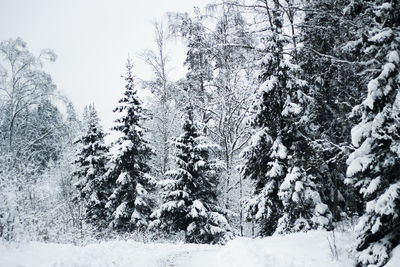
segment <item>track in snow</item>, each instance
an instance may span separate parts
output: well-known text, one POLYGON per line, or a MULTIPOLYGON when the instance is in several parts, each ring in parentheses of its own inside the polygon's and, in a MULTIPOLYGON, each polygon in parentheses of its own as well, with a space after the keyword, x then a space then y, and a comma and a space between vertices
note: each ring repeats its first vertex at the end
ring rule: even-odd
POLYGON ((216 258, 217 253, 221 247, 216 247, 214 248, 200 249, 175 252, 165 256, 159 259, 158 263, 158 267, 186 267, 184 266, 198 267, 203 266, 212 267, 211 263, 213 258, 216 258), (206 264, 205 259, 207 262, 206 264))

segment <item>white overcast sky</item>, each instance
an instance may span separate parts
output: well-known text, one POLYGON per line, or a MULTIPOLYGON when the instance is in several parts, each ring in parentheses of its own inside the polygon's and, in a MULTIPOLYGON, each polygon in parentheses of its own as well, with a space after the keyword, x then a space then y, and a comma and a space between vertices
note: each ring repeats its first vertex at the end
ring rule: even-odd
MULTIPOLYGON (((124 83, 120 76, 124 71, 124 66, 128 53, 133 58, 135 75, 143 79, 147 79, 151 77, 150 69, 136 56, 145 49, 153 46, 154 37, 152 21, 161 18, 165 12, 173 11, 193 13, 193 6, 203 7, 209 0, 38 0, 0 0, 0 40, 19 37, 23 38, 27 43, 29 49, 37 55, 41 49, 50 48, 54 50, 58 57, 56 63, 47 63, 44 69, 50 72, 59 90, 66 94, 73 102, 78 112, 82 112, 84 106, 93 102, 98 110, 105 130, 110 128, 115 117, 112 112, 122 94, 124 83)), ((170 50, 174 65, 178 65, 172 71, 171 75, 176 77, 184 71, 182 65, 184 58, 183 48, 174 43, 170 50)))

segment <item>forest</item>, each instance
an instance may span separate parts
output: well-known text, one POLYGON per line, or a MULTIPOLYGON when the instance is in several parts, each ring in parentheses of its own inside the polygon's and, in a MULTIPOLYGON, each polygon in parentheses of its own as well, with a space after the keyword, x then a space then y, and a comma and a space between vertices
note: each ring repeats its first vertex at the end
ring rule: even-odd
POLYGON ((356 235, 348 252, 355 266, 385 266, 400 243, 400 4, 398 0, 220 0, 211 2, 204 9, 196 8, 194 14, 172 12, 165 15, 165 19, 154 23, 155 49, 146 49, 139 56, 152 70, 152 79, 144 80, 135 75, 135 62, 128 57, 122 78, 126 86, 113 112, 118 116, 112 129, 103 129, 95 104, 89 102, 82 115, 77 113, 73 103, 57 88, 45 65, 57 59, 55 52, 45 48, 39 55, 31 52, 22 37, 0 41, 0 243, 6 244, 32 241, 79 245, 123 238, 147 243, 166 242, 223 245, 238 237, 257 237, 284 236, 318 230, 329 233, 348 232, 356 235), (170 77, 171 63, 168 48, 172 40, 181 42, 185 47, 184 76, 176 80, 170 77), (151 93, 145 100, 141 97, 143 89, 151 93), (111 142, 105 141, 111 132, 116 138, 111 142))

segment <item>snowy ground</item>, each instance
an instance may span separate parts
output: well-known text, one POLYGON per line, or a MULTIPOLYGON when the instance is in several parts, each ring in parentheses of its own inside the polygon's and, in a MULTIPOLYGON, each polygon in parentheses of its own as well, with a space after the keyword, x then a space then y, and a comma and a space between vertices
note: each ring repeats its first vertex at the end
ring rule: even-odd
MULTIPOLYGON (((198 267, 202 266, 209 267, 240 267, 264 267, 268 266, 281 267, 298 267, 302 266, 313 267, 330 267, 353 266, 352 262, 346 251, 352 243, 352 234, 336 234, 336 241, 339 254, 338 260, 333 258, 327 239, 328 233, 320 231, 283 236, 277 236, 261 239, 238 238, 230 242, 225 246, 174 244, 147 244, 131 241, 112 241, 80 247, 71 245, 33 242, 17 246, 13 245, 0 244, 0 267, 92 267, 152 267, 158 266, 162 267, 183 266, 198 267)), ((395 255, 387 267, 400 266, 400 246, 395 251, 395 255)))

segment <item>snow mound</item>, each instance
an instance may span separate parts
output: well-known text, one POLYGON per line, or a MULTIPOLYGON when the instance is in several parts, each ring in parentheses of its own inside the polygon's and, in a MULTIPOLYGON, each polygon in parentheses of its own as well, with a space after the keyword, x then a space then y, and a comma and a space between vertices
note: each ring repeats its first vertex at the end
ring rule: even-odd
POLYGON ((398 245, 398 246, 394 248, 392 252, 392 256, 391 258, 385 266, 386 267, 396 267, 400 266, 400 245, 398 245))

